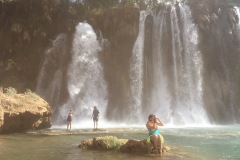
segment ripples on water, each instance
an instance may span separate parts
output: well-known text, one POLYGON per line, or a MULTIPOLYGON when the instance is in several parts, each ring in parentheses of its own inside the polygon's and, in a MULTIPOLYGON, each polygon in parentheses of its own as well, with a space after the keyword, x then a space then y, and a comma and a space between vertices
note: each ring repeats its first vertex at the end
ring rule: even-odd
POLYGON ((0 135, 0 160, 80 160, 87 160, 91 159, 96 160, 129 159, 131 160, 160 159, 168 160, 169 159, 200 160, 198 159, 207 160, 235 160, 240 159, 240 155, 239 151, 240 145, 240 126, 217 126, 213 127, 201 127, 195 128, 191 127, 185 128, 169 128, 165 127, 161 129, 162 133, 165 138, 165 146, 173 146, 177 148, 178 154, 177 158, 172 155, 167 155, 162 158, 151 156, 143 156, 124 154, 116 153, 109 151, 110 152, 88 151, 80 150, 78 147, 80 141, 98 136, 113 135, 119 138, 138 139, 145 139, 147 136, 147 132, 145 128, 133 128, 129 129, 125 128, 118 128, 104 129, 94 132, 90 129, 75 129, 71 131, 67 131, 63 129, 52 129, 40 131, 33 131, 23 134, 18 134, 0 135))

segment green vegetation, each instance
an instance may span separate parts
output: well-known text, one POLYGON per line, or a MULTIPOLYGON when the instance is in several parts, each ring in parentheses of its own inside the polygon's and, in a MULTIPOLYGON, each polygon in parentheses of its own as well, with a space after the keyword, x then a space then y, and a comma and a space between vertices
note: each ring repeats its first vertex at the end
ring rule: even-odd
POLYGON ((101 140, 105 146, 106 149, 110 149, 117 150, 121 147, 121 145, 125 144, 125 141, 121 140, 114 136, 106 136, 102 137, 98 137, 98 140, 101 140))
POLYGON ((39 96, 35 93, 28 89, 24 92, 24 94, 28 100, 29 99, 35 100, 39 99, 39 96))
MULTIPOLYGON (((0 90, 0 94, 4 93, 6 95, 12 97, 16 95, 17 95, 17 90, 15 88, 9 87, 7 88, 5 88, 3 92, 1 88, 0 90)), ((39 96, 35 93, 28 89, 23 93, 25 94, 23 94, 26 99, 35 100, 39 99, 39 96)))
POLYGON ((13 96, 17 94, 17 93, 16 89, 12 88, 13 87, 9 87, 4 89, 4 93, 9 96, 13 96))

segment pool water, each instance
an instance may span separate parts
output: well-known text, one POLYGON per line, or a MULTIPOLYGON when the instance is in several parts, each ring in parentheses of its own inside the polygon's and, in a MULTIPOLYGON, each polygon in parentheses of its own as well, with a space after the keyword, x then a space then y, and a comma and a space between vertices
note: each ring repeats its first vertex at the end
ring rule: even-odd
POLYGON ((240 126, 223 126, 201 127, 185 127, 171 128, 165 127, 161 128, 161 132, 165 139, 165 146, 172 146, 185 155, 190 155, 188 156, 181 156, 175 157, 167 156, 159 158, 154 156, 150 157, 147 154, 146 156, 123 154, 110 151, 105 152, 101 151, 90 151, 82 150, 78 148, 79 143, 83 140, 99 136, 117 136, 118 138, 139 139, 146 139, 147 135, 147 132, 145 128, 137 128, 105 129, 96 132, 89 129, 78 129, 67 131, 65 129, 57 128, 39 131, 31 131, 26 133, 16 134, 0 135, 0 160, 80 160, 87 160, 91 159, 96 160, 128 159, 132 160, 139 159, 137 160, 154 159, 185 159, 194 160, 192 159, 201 160, 236 160, 240 159, 240 126))

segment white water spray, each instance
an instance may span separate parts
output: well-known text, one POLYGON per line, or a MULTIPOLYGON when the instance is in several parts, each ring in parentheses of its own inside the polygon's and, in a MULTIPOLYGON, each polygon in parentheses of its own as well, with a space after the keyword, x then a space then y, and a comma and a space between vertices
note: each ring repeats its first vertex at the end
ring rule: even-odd
POLYGON ((37 82, 36 92, 49 102, 51 106, 53 111, 55 110, 55 106, 58 105, 61 95, 60 97, 63 82, 64 80, 64 75, 63 71, 65 58, 67 52, 67 48, 66 44, 67 38, 66 34, 59 34, 56 39, 52 41, 52 47, 48 49, 45 53, 45 55, 41 70, 40 71, 37 82))
POLYGON ((183 48, 183 53, 179 52, 181 56, 180 61, 182 61, 177 68, 182 68, 176 73, 180 79, 175 83, 178 83, 176 90, 178 94, 175 113, 176 113, 180 116, 184 123, 201 124, 208 124, 209 122, 202 101, 202 90, 203 86, 202 83, 203 79, 202 72, 203 64, 201 54, 198 48, 198 29, 192 21, 192 17, 190 8, 186 5, 182 5, 180 2, 179 7, 182 23, 182 37, 183 41, 182 44, 183 48))
POLYGON ((167 21, 167 10, 169 6, 166 6, 166 8, 162 9, 158 12, 154 12, 153 17, 153 43, 152 48, 153 52, 152 59, 152 81, 151 98, 150 96, 151 102, 148 107, 150 107, 149 112, 152 113, 156 113, 158 117, 159 115, 166 123, 169 118, 170 118, 171 108, 171 98, 168 86, 169 84, 169 78, 166 74, 168 69, 165 65, 166 55, 164 48, 164 35, 166 32, 168 25, 166 19, 167 21))
POLYGON ((74 114, 75 122, 79 123, 85 119, 91 119, 91 117, 93 106, 97 106, 100 111, 100 118, 104 116, 106 108, 108 96, 107 89, 103 75, 103 69, 101 63, 99 59, 99 54, 101 50, 101 47, 98 41, 95 33, 90 25, 86 23, 79 23, 76 29, 73 41, 72 48, 72 59, 70 65, 68 69, 68 85, 69 99, 61 108, 60 119, 65 119, 70 109, 74 109, 74 114))
POLYGON ((145 35, 144 37, 145 31, 144 33, 145 27, 145 21, 146 17, 150 14, 148 11, 141 11, 140 14, 139 33, 139 34, 136 41, 134 45, 133 52, 131 59, 130 68, 130 77, 131 83, 130 81, 131 89, 131 98, 130 111, 132 111, 132 113, 130 113, 130 116, 137 116, 135 117, 141 116, 142 97, 143 87, 143 53, 144 41, 145 35))

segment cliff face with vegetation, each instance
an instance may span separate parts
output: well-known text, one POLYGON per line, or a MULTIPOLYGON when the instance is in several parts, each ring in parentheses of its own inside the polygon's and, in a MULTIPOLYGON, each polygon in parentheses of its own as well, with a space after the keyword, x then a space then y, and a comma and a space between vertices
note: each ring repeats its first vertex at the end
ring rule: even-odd
POLYGON ((1 86, 6 87, 10 86, 16 88, 19 92, 23 92, 27 88, 35 90, 37 77, 39 70, 39 66, 44 55, 45 50, 54 38, 61 33, 72 33, 75 29, 76 24, 85 20, 92 25, 98 34, 102 33, 104 38, 108 39, 111 44, 112 53, 123 57, 130 56, 131 50, 137 34, 138 30, 139 9, 130 6, 124 7, 123 6, 106 8, 97 3, 102 3, 106 5, 105 2, 98 2, 90 1, 86 4, 78 3, 69 3, 46 0, 23 0, 21 1, 10 1, 0 2, 0 44, 1 42, 0 51, 0 82, 1 86), (125 55, 119 54, 119 52, 124 54, 125 55))
MULTIPOLYGON (((66 33, 70 35, 75 31, 75 26, 80 22, 87 21, 94 29, 99 38, 100 34, 110 42, 105 51, 102 59, 106 66, 104 70, 106 78, 110 80, 109 89, 115 98, 111 104, 122 104, 116 99, 126 99, 127 94, 123 94, 129 89, 128 78, 128 71, 127 71, 129 60, 136 37, 138 33, 139 24, 139 8, 134 7, 131 3, 116 5, 112 3, 105 3, 105 1, 89 1, 85 4, 79 3, 69 3, 44 0, 33 0, 29 1, 17 1, 5 3, 0 3, 1 7, 1 16, 0 37, 0 43, 2 44, 0 47, 0 85, 4 88, 9 86, 16 88, 18 92, 23 92, 27 89, 35 90, 36 88, 38 75, 40 70, 40 66, 46 50, 57 35, 62 33, 66 33), (113 77, 113 72, 117 73, 113 77)), ((68 96, 63 93, 64 97, 68 96)))
POLYGON ((39 1, 35 0, 24 0, 20 1, 12 1, 0 2, 0 44, 1 42, 0 51, 0 82, 1 86, 6 87, 10 86, 16 88, 19 92, 23 92, 27 88, 35 90, 37 76, 38 74, 40 62, 49 43, 53 37, 62 32, 70 32, 74 29, 75 21, 78 21, 76 14, 81 14, 81 8, 78 13, 69 6, 56 3, 55 5, 54 1, 42 0, 39 1))
MULTIPOLYGON (((109 0, 108 5, 101 1, 97 2, 89 0, 87 4, 77 3, 68 3, 64 1, 38 0, 23 0, 19 1, 0 1, 0 45, 0 84, 4 87, 13 87, 22 92, 27 88, 34 90, 36 86, 36 81, 39 70, 39 66, 45 51, 51 41, 60 33, 69 33, 73 32, 77 23, 85 20, 93 26, 97 34, 102 33, 103 37, 110 41, 110 55, 105 59, 110 59, 114 62, 106 62, 119 64, 115 67, 122 68, 121 64, 131 56, 132 48, 138 33, 139 13, 140 9, 145 9, 148 5, 141 5, 141 1, 138 2, 141 8, 137 8, 133 6, 134 1, 124 1, 124 4, 111 6, 115 4, 109 0)), ((210 2, 206 1, 189 1, 194 13, 195 20, 203 34, 211 39, 215 38, 217 43, 213 45, 219 45, 222 37, 221 30, 216 25, 218 20, 224 18, 229 22, 229 32, 227 36, 230 40, 234 38, 234 27, 238 21, 238 18, 233 10, 233 6, 225 4, 224 1, 216 0, 210 2), (218 9, 223 9, 226 13, 223 18, 218 13, 218 9)), ((151 6, 157 8, 155 4, 151 6)), ((119 73, 123 75, 128 73, 119 73)))
MULTIPOLYGON (((70 36, 75 30, 75 26, 80 22, 87 21, 94 29, 99 38, 107 39, 109 43, 103 52, 101 59, 104 66, 104 76, 108 83, 108 88, 110 95, 108 105, 113 110, 117 110, 119 114, 114 116, 113 114, 107 114, 108 118, 121 119, 121 115, 127 114, 120 107, 129 105, 128 98, 128 94, 130 86, 129 81, 129 64, 135 40, 138 34, 140 10, 149 8, 157 11, 169 7, 165 2, 178 3, 172 0, 164 0, 160 5, 153 1, 149 4, 145 4, 140 0, 126 0, 119 4, 115 1, 111 0, 85 0, 85 4, 78 1, 71 3, 67 1, 47 0, 22 0, 20 1, 0 1, 0 86, 4 87, 12 87, 16 88, 18 92, 24 92, 27 88, 35 91, 41 63, 45 52, 51 42, 58 34, 65 33, 69 33, 70 36)), ((238 4, 238 0, 231 0, 227 1, 221 0, 204 0, 200 1, 196 0, 185 1, 190 7, 193 15, 194 21, 200 32, 200 42, 199 46, 200 50, 203 55, 205 69, 204 76, 204 102, 209 110, 209 114, 213 114, 214 119, 221 119, 221 115, 217 109, 211 109, 212 106, 228 106, 232 101, 234 106, 239 106, 239 94, 240 96, 238 57, 240 50, 239 44, 240 40, 236 27, 240 20, 233 5, 238 4), (221 58, 225 59, 230 71, 235 74, 229 74, 219 62, 221 58), (221 99, 220 103, 215 101, 221 99)), ((166 43, 171 44, 170 36, 166 36, 166 43)), ((146 44, 145 55, 151 53, 146 44)), ((151 45, 150 40, 146 38, 145 43, 151 45)), ((151 18, 146 23, 151 26, 151 18)), ((166 12, 171 12, 168 8, 166 12)), ((170 22, 170 17, 166 20, 170 22)), ((62 94, 67 98, 67 94, 62 94)))

